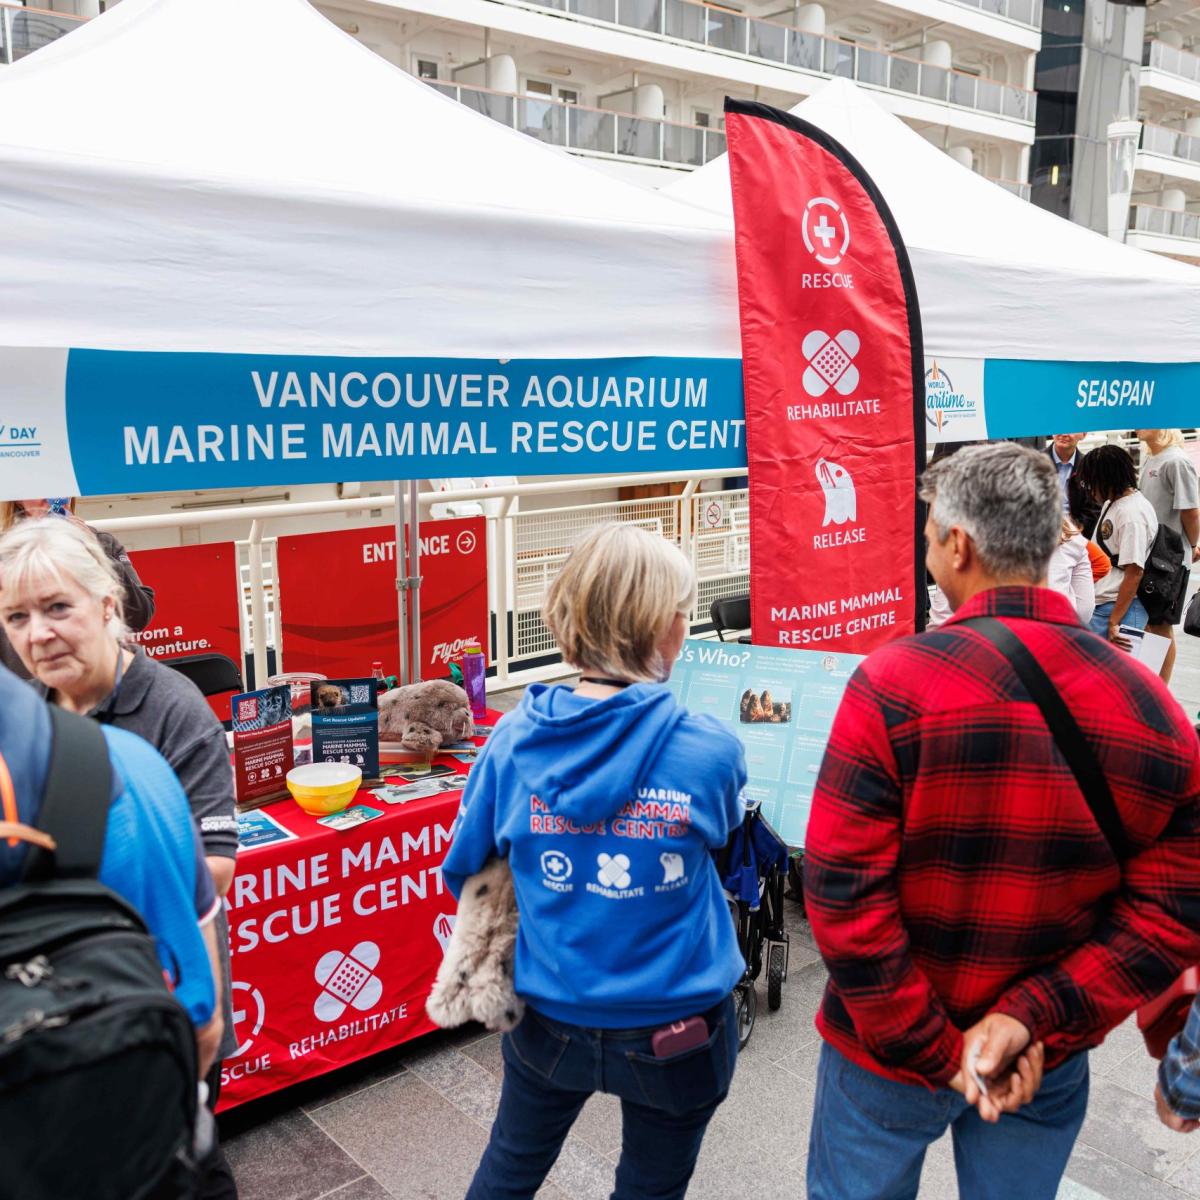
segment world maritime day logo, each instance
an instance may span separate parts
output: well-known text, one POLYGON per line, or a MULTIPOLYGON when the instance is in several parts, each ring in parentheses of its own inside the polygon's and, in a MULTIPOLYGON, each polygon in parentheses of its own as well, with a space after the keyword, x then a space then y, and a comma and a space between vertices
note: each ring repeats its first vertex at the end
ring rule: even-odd
POLYGON ((976 399, 956 390, 949 376, 934 359, 931 368, 925 373, 926 411, 927 422, 941 433, 944 429, 976 417, 978 410, 976 399))

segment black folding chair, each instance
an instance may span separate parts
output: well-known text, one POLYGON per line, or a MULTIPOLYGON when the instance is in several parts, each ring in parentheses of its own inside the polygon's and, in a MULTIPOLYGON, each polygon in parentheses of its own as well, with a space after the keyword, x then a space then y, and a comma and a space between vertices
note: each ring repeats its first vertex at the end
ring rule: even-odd
POLYGON ((242 676, 236 663, 225 655, 218 653, 203 653, 162 661, 168 666, 190 679, 206 697, 229 692, 241 692, 243 688, 242 676))
MULTIPOLYGON (((750 598, 748 594, 719 598, 713 601, 710 608, 710 618, 720 640, 725 641, 724 633, 750 629, 750 598)), ((749 644, 752 640, 748 632, 736 638, 739 643, 749 644)))

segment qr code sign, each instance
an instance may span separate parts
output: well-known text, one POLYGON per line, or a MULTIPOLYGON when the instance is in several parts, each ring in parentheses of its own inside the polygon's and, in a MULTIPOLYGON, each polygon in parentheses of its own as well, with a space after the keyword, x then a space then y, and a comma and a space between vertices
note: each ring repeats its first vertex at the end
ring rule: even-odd
POLYGON ((258 700, 255 696, 239 700, 237 719, 241 722, 247 722, 257 719, 258 713, 258 700))
POLYGON ((370 686, 363 684, 355 684, 350 686, 350 704, 365 704, 370 702, 370 686))

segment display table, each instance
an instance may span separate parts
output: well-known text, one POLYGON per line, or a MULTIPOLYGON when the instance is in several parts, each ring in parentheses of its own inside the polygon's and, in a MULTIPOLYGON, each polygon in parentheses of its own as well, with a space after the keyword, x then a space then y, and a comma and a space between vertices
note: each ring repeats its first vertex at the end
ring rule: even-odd
MULTIPOLYGON (((454 791, 390 806, 363 789, 354 800, 383 814, 346 832, 332 829, 301 811, 289 797, 261 810, 293 837, 242 850, 228 900, 236 1052, 224 1062, 219 1112, 348 1064, 435 1029, 423 1009, 453 925, 455 901, 442 882, 441 871, 462 791, 454 791)), ((467 766, 447 756, 436 760, 460 772, 465 786, 467 766)), ((501 714, 488 712, 489 724, 501 714)))

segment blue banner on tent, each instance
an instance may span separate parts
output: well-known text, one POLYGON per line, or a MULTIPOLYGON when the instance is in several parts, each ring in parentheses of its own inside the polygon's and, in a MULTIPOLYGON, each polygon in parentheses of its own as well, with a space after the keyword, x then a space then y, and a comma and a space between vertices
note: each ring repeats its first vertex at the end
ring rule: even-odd
POLYGON ((1200 364, 1182 363, 1031 361, 1025 360, 988 360, 984 369, 984 390, 987 408, 987 431, 990 438, 1032 436, 1044 433, 1170 428, 1194 425, 1197 418, 1197 396, 1200 391, 1200 364))
POLYGON ((450 360, 71 350, 67 359, 65 416, 73 463, 82 495, 342 480, 492 474, 574 474, 738 467, 746 463, 740 361, 724 359, 450 360))

